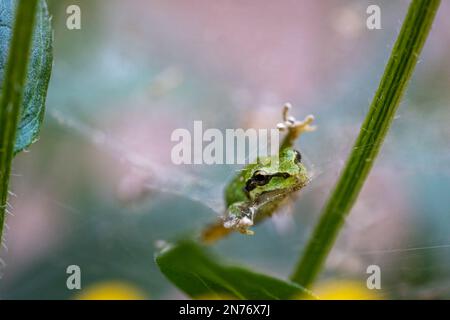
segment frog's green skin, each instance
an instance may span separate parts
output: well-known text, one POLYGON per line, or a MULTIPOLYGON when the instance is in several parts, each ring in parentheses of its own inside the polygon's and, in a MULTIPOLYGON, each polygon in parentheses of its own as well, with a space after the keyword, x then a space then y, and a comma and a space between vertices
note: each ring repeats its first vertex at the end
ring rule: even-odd
POLYGON ((301 162, 301 157, 299 152, 289 147, 281 150, 278 156, 265 157, 259 158, 257 162, 247 165, 230 183, 225 191, 225 200, 228 208, 225 220, 225 227, 234 229, 244 233, 251 234, 252 232, 247 228, 255 223, 272 215, 288 196, 294 192, 304 187, 309 181, 307 170, 301 162))

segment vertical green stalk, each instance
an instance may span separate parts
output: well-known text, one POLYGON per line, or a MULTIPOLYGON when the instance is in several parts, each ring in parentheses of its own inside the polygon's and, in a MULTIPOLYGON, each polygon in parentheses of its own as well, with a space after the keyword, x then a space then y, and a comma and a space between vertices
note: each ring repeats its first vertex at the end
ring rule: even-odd
POLYGON ((393 49, 384 73, 365 120, 350 155, 335 187, 323 210, 320 220, 313 233, 307 245, 303 255, 296 267, 292 276, 292 280, 307 288, 311 286, 323 265, 332 246, 367 177, 384 139, 392 122, 400 101, 417 62, 419 55, 431 28, 440 0, 413 0, 410 6, 399 35, 393 49))
POLYGON ((10 44, 8 60, 0 100, 0 242, 2 238, 8 195, 8 187, 14 148, 18 123, 20 118, 23 94, 26 78, 28 60, 32 38, 34 22, 36 14, 38 0, 20 0, 17 6, 12 39, 10 44))

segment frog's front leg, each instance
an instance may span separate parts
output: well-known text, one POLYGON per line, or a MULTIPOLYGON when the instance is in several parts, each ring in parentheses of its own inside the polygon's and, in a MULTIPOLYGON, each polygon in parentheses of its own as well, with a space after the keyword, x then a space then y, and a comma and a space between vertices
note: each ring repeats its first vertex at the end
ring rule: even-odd
POLYGON ((228 209, 227 215, 224 222, 223 226, 228 229, 233 229, 247 235, 252 235, 255 233, 248 229, 254 224, 254 220, 255 208, 247 202, 237 202, 230 205, 228 209))
POLYGON ((201 235, 201 241, 205 243, 210 244, 222 238, 235 231, 248 235, 252 235, 255 233, 247 228, 253 226, 254 222, 253 223, 254 213, 253 208, 249 204, 245 202, 237 202, 230 205, 228 209, 225 217, 220 219, 220 220, 204 229, 201 235))

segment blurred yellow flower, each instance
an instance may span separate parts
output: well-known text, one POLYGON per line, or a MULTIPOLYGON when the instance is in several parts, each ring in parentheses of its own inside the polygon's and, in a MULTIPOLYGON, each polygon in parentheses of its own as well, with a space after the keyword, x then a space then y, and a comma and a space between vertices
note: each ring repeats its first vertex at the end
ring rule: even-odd
POLYGON ((146 295, 138 288, 128 283, 120 281, 107 281, 103 282, 95 283, 81 290, 82 291, 73 298, 81 300, 142 300, 146 299, 146 295))
POLYGON ((318 284, 313 291, 315 295, 317 295, 319 299, 326 300, 376 300, 383 299, 383 297, 379 291, 380 290, 371 290, 366 287, 365 282, 350 280, 332 280, 318 284))

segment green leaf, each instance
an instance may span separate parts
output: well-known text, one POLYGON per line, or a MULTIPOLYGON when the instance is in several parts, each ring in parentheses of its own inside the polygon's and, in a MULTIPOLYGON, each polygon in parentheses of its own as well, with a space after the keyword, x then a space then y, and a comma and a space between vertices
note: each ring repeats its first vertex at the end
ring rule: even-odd
POLYGON ((36 128, 31 128, 33 118, 42 120, 45 95, 39 99, 33 97, 46 90, 50 70, 47 64, 48 56, 45 56, 48 52, 33 48, 33 36, 41 38, 34 40, 39 44, 45 43, 43 36, 52 36, 48 33, 44 33, 39 27, 44 23, 49 23, 44 0, 21 0, 16 3, 9 0, 0 0, 0 67, 1 74, 0 82, 1 86, 0 105, 0 242, 2 238, 3 227, 5 223, 5 214, 7 210, 8 187, 12 162, 14 154, 27 145, 26 137, 29 137, 29 144, 34 139, 34 135, 39 131, 39 120, 36 128), (24 92, 29 89, 26 101, 31 104, 42 101, 41 109, 36 105, 24 105, 24 92), (30 73, 27 72, 30 60, 35 60, 42 52, 41 63, 35 61, 30 73), (16 135, 23 137, 22 144, 16 148, 16 135), (27 116, 22 119, 27 119, 22 126, 18 129, 22 114, 27 116), (39 32, 34 33, 35 20, 38 20, 38 28, 39 32), (39 78, 40 76, 47 78, 43 83, 39 78), (27 78, 31 79, 27 85, 27 78), (44 70, 43 74, 37 73, 44 70), (28 110, 23 111, 24 107, 28 110))
MULTIPOLYGON (((39 1, 35 23, 31 50, 28 63, 26 82, 23 92, 23 102, 21 110, 21 115, 16 134, 16 139, 14 149, 14 154, 16 154, 29 146, 37 139, 44 116, 46 95, 52 67, 52 33, 50 19, 45 1, 39 1)), ((0 93, 2 90, 4 77, 9 49, 12 36, 12 32, 17 4, 17 0, 0 0, 0 93)))
POLYGON ((315 298, 311 293, 300 286, 296 284, 287 282, 237 266, 228 266, 220 263, 216 257, 210 255, 202 245, 189 241, 183 241, 164 250, 156 257, 156 262, 163 274, 180 289, 193 298, 213 298, 262 299, 266 300, 273 299, 315 298))

